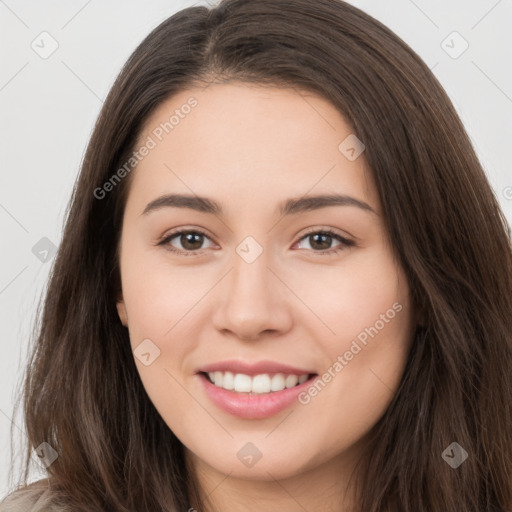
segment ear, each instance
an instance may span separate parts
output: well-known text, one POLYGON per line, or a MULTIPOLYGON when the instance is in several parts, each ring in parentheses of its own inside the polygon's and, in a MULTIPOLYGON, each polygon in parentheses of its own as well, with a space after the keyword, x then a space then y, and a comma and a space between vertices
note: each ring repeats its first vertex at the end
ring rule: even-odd
POLYGON ((127 315, 125 304, 122 296, 121 294, 118 298, 116 305, 119 317, 123 326, 127 327, 128 326, 127 315))

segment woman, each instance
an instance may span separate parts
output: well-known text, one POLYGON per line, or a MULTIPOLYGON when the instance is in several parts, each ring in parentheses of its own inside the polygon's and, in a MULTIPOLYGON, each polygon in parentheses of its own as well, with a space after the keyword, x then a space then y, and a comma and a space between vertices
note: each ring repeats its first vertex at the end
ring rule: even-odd
POLYGON ((48 479, 12 492, 0 510, 104 511, 308 510, 381 512, 502 511, 512 509, 512 337, 512 253, 507 225, 463 127, 443 89, 421 59, 395 35, 364 12, 337 0, 257 1, 223 0, 216 8, 195 7, 181 11, 158 26, 133 53, 112 88, 95 127, 71 203, 24 386, 24 410, 31 447, 48 471, 48 479))

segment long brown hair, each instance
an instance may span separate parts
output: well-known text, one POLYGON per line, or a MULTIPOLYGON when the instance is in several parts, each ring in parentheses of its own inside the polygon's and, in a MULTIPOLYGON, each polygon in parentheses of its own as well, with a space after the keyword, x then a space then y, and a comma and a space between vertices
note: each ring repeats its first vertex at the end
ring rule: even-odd
POLYGON ((164 100, 192 85, 233 80, 290 87, 320 94, 337 108, 366 147, 364 155, 373 174, 396 256, 406 273, 420 320, 402 381, 386 413, 374 427, 372 442, 358 469, 358 497, 361 512, 496 512, 512 508, 512 254, 509 229, 463 126, 443 88, 423 61, 394 33, 364 12, 339 0, 222 0, 215 8, 190 7, 170 17, 153 30, 129 58, 106 99, 90 141, 69 208, 62 240, 52 272, 23 389, 23 406, 29 443, 26 455, 25 482, 33 449, 46 441, 59 455, 47 469, 52 492, 75 511, 187 511, 193 504, 204 511, 199 488, 185 463, 183 446, 156 411, 141 384, 126 331, 119 321, 115 305, 120 282, 116 250, 130 177, 123 179, 101 200, 95 194, 129 158, 144 121, 164 100), (456 470, 443 460, 442 453, 455 441, 469 456, 456 470))

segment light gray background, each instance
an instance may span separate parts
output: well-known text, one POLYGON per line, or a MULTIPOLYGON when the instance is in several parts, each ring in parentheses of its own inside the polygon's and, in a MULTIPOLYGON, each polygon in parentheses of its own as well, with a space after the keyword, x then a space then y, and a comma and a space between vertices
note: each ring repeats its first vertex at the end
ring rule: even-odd
MULTIPOLYGON (((44 287, 53 259, 41 263, 31 249, 44 236, 58 247, 65 208, 94 122, 107 93, 122 65, 141 40, 160 22, 180 8, 205 3, 188 0, 138 0, 101 2, 97 0, 43 1, 0 0, 0 155, 1 160, 0 223, 2 246, 2 263, 0 267, 0 309, 3 338, 2 342, 0 412, 0 498, 9 491, 8 482, 10 451, 9 435, 11 420, 17 425, 15 449, 24 435, 23 419, 12 417, 14 390, 20 378, 25 361, 27 342, 39 296, 44 287), (57 51, 44 60, 31 47, 32 41, 42 49, 50 49, 50 40, 39 35, 46 30, 58 43, 57 51)), ((512 220, 512 176, 509 153, 512 141, 512 35, 512 0, 351 0, 353 4, 382 21, 417 51, 443 84, 465 124, 508 219, 512 220), (452 58, 445 50, 455 55, 463 48, 463 39, 449 35, 456 30, 470 46, 457 58, 452 58)), ((44 474, 35 470, 34 480, 44 474)))

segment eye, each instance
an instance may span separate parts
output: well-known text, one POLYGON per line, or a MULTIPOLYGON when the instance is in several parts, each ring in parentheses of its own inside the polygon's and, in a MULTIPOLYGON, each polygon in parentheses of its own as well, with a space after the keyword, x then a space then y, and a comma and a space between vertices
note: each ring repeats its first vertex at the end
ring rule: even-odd
POLYGON ((158 245, 164 245, 168 250, 188 256, 190 255, 194 255, 201 250, 205 238, 210 238, 203 232, 194 228, 194 230, 186 230, 176 231, 163 239, 158 245), (176 248, 171 243, 175 238, 181 247, 176 248))
POLYGON ((312 231, 301 238, 298 244, 303 240, 307 241, 311 250, 319 255, 326 255, 335 254, 343 250, 348 247, 354 246, 355 242, 344 237, 331 230, 327 229, 326 230, 312 231), (340 243, 333 249, 329 247, 332 243, 334 239, 340 243))

